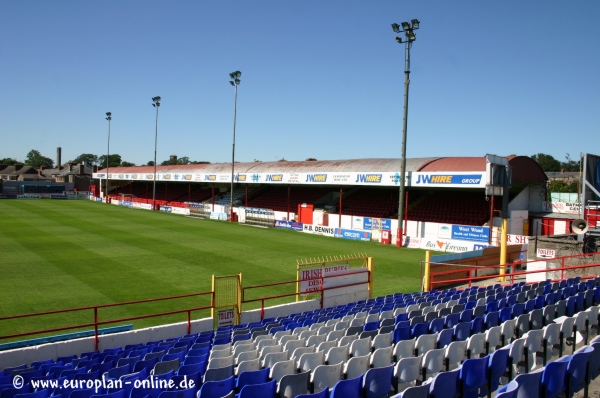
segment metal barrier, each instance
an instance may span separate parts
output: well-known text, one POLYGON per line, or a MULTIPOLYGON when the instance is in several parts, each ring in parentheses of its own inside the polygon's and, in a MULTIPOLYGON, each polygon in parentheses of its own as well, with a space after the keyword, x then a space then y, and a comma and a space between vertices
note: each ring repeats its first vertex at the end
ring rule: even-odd
MULTIPOLYGON (((559 279, 565 279, 566 273, 571 271, 575 273, 596 267, 600 267, 600 258, 596 258, 600 253, 588 253, 570 256, 563 256, 554 258, 522 261, 517 261, 508 264, 478 267, 451 264, 455 267, 461 267, 461 269, 457 269, 445 271, 432 271, 430 274, 430 286, 433 290, 435 286, 444 285, 457 285, 467 284, 470 288, 474 282, 484 281, 488 279, 505 278, 510 278, 512 284, 516 276, 525 276, 529 274, 544 273, 554 273, 560 271, 561 275, 559 279), (513 271, 517 266, 540 261, 545 261, 560 262, 560 267, 550 268, 528 271, 513 271), (503 268, 510 272, 502 274, 496 273, 478 276, 476 273, 487 270, 499 270, 503 268), (587 264, 568 265, 567 263, 574 261, 581 261, 583 258, 591 261, 587 264), (451 275, 468 274, 468 277, 458 277, 452 278, 451 275), (442 280, 436 280, 435 277, 442 277, 442 280)), ((582 279, 595 277, 583 275, 582 279)))
POLYGON ((251 299, 246 299, 246 291, 251 289, 270 288, 276 286, 293 285, 294 287, 298 286, 304 280, 293 280, 282 282, 250 286, 242 288, 242 304, 260 302, 260 316, 262 321, 264 319, 265 301, 279 299, 287 297, 294 297, 294 302, 297 295, 304 295, 313 294, 320 298, 320 304, 321 308, 324 308, 324 292, 329 290, 347 288, 353 286, 365 285, 370 289, 372 278, 371 270, 367 268, 362 268, 357 271, 351 272, 325 276, 321 275, 319 278, 315 278, 314 281, 318 281, 319 287, 312 290, 308 293, 299 293, 295 288, 293 292, 275 295, 259 297, 251 299), (367 282, 350 283, 336 286, 325 287, 325 281, 330 278, 337 278, 349 275, 358 275, 366 272, 367 276, 367 282))
POLYGON ((18 315, 4 317, 0 317, 0 322, 10 320, 27 318, 40 317, 48 315, 59 314, 73 313, 81 311, 92 311, 93 315, 93 322, 79 324, 61 327, 37 330, 20 333, 16 333, 4 335, 0 335, 0 340, 62 331, 90 327, 94 327, 94 334, 95 348, 98 349, 99 340, 98 333, 99 326, 142 319, 187 313, 187 329, 189 334, 191 330, 191 313, 197 311, 210 309, 214 308, 214 292, 201 292, 189 294, 159 298, 117 303, 83 307, 18 315), (111 319, 100 321, 98 311, 99 309, 154 302, 194 297, 206 296, 210 294, 210 305, 183 309, 181 310, 169 311, 116 319, 111 319))

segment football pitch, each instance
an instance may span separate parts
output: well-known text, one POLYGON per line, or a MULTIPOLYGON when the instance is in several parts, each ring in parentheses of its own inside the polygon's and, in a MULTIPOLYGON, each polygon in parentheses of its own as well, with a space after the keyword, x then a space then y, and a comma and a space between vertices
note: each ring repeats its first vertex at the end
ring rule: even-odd
MULTIPOLYGON (((83 200, 75 201, 41 200, 0 200, 0 317, 31 313, 188 294, 211 290, 211 275, 229 275, 243 273, 243 286, 290 281, 296 279, 296 261, 300 259, 363 253, 374 258, 374 296, 397 292, 412 292, 420 289, 419 261, 424 260, 424 251, 387 246, 374 242, 363 242, 332 238, 273 228, 263 229, 219 221, 194 219, 178 215, 133 209, 83 200)), ((0 335, 93 322, 93 311, 87 310, 73 313, 0 321, 0 335)), ((124 318, 157 312, 164 312, 209 305, 209 296, 115 307, 100 310, 99 320, 124 318)), ((186 315, 180 314, 122 323, 140 327, 185 321, 186 315)), ((294 284, 260 291, 259 295, 268 296, 294 292, 294 284)), ((207 311, 197 311, 191 316, 196 319, 210 315, 207 311)), ((266 302, 266 306, 292 301, 293 296, 283 300, 266 302)), ((257 308, 248 304, 243 309, 257 308)))

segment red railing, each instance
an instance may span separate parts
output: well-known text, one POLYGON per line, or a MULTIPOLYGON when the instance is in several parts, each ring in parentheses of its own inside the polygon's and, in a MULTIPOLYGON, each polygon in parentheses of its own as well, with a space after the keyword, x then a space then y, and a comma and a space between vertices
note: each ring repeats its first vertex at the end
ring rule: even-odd
MULTIPOLYGON (((560 279, 565 279, 565 271, 573 271, 596 267, 600 267, 600 258, 596 259, 594 256, 600 253, 583 254, 544 259, 521 261, 517 261, 503 265, 499 265, 475 267, 463 266, 464 268, 447 271, 433 272, 430 273, 430 289, 434 289, 434 285, 466 284, 470 287, 472 283, 489 279, 505 277, 510 277, 512 283, 514 283, 514 278, 517 276, 540 273, 555 272, 560 271, 561 275, 560 279), (522 271, 510 272, 503 274, 498 273, 479 276, 475 276, 475 273, 488 269, 500 269, 504 267, 507 270, 511 271, 517 266, 540 261, 551 261, 555 262, 560 261, 560 267, 528 271, 522 271), (573 265, 564 265, 568 260, 585 258, 588 257, 592 259, 591 264, 573 265), (457 274, 463 274, 468 273, 469 277, 464 277, 451 279, 435 280, 437 276, 457 274)), ((583 280, 594 276, 582 276, 583 280)), ((461 266, 457 264, 452 264, 455 266, 461 266)))
POLYGON ((319 282, 319 287, 307 292, 296 292, 260 297, 252 299, 246 299, 246 290, 293 284, 295 285, 308 280, 293 280, 282 282, 250 286, 242 288, 242 304, 246 303, 261 302, 260 311, 261 321, 264 317, 265 301, 300 295, 314 294, 320 296, 320 305, 322 309, 324 306, 324 292, 328 290, 339 289, 354 286, 365 285, 370 286, 371 278, 371 273, 368 268, 361 268, 360 271, 324 276, 310 280, 319 282), (367 273, 367 281, 364 282, 352 283, 336 286, 329 287, 325 287, 325 280, 329 278, 335 278, 350 275, 359 275, 363 273, 367 273))
POLYGON ((0 340, 19 337, 77 329, 89 327, 94 327, 94 334, 95 348, 98 349, 99 337, 98 330, 99 326, 112 324, 122 322, 186 313, 187 315, 187 329, 189 334, 191 330, 191 312, 214 308, 215 297, 213 292, 202 292, 175 296, 108 304, 66 309, 10 316, 4 317, 0 317, 0 322, 10 320, 26 318, 39 317, 56 314, 72 313, 82 311, 93 311, 93 322, 83 323, 68 326, 37 330, 19 333, 4 335, 0 335, 0 340), (210 305, 183 309, 122 318, 99 321, 98 310, 103 308, 116 307, 138 304, 194 297, 206 296, 210 294, 210 305))

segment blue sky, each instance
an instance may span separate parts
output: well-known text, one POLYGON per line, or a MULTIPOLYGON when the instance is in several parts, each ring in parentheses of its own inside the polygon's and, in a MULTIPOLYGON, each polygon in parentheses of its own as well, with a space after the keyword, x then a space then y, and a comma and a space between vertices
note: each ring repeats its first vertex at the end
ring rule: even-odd
POLYGON ((236 161, 304 160, 310 156, 321 160, 400 156, 403 97, 403 47, 395 42, 390 23, 419 19, 421 23, 412 51, 407 157, 470 156, 548 153, 563 161, 566 153, 577 159, 579 152, 599 153, 600 121, 600 2, 595 0, 565 1, 357 1, 353 0, 255 1, 82 1, 0 0, 0 156, 21 159, 33 148, 54 159, 57 145, 62 147, 64 162, 84 153, 106 154, 108 124, 104 112, 112 111, 110 152, 139 165, 154 159, 155 112, 150 98, 162 96, 159 114, 158 161, 172 154, 213 162, 231 162, 234 90, 228 83, 230 71, 243 71, 238 96, 236 161))

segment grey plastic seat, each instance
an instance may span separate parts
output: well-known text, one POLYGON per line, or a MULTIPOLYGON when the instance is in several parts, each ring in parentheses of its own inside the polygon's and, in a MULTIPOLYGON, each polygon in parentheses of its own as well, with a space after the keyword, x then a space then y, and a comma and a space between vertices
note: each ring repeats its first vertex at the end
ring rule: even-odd
POLYGON ((292 332, 293 335, 298 335, 298 336, 303 332, 309 330, 309 328, 307 327, 296 327, 292 332))
POLYGON ((560 346, 560 325, 553 323, 546 326, 542 329, 543 333, 542 340, 543 348, 545 352, 545 357, 542 356, 544 366, 548 361, 551 361, 553 356, 559 354, 560 346))
POLYGON ((290 358, 291 359, 299 360, 300 358, 303 354, 313 353, 315 352, 315 348, 316 347, 313 346, 309 347, 301 347, 297 348, 291 353, 290 358))
POLYGON ((438 334, 434 333, 435 334, 425 334, 420 336, 416 339, 415 346, 415 355, 419 355, 424 354, 430 350, 435 349, 437 344, 437 340, 438 334))
POLYGON ((489 329, 485 332, 485 336, 486 352, 488 354, 493 352, 501 346, 501 326, 497 326, 489 329))
POLYGON ((556 315, 556 306, 554 305, 547 305, 542 309, 544 326, 545 325, 549 325, 553 322, 556 315))
POLYGON ((302 339, 297 339, 299 340, 290 340, 286 342, 283 348, 283 351, 293 352, 296 348, 305 347, 306 345, 306 341, 302 339))
POLYGON ((325 357, 324 352, 320 351, 321 352, 310 352, 302 354, 299 358, 297 362, 297 367, 300 372, 310 372, 318 366, 324 364, 325 357))
POLYGON ((287 374, 281 378, 278 384, 278 398, 295 398, 296 396, 309 393, 310 373, 305 371, 304 373, 292 374, 287 374))
POLYGON ((515 326, 516 322, 515 318, 510 320, 505 321, 500 325, 501 329, 502 345, 506 345, 510 343, 515 336, 515 326))
POLYGON ((284 335, 279 338, 279 344, 284 347, 287 342, 291 340, 299 340, 299 339, 297 335, 293 335, 289 334, 291 335, 284 335))
POLYGON ((588 312, 584 311, 581 311, 574 315, 575 321, 574 325, 575 327, 576 333, 579 333, 583 338, 586 345, 588 340, 587 335, 588 334, 587 327, 587 320, 588 312))
POLYGON ((171 372, 169 371, 173 371, 175 372, 179 369, 180 365, 180 360, 181 359, 177 358, 176 359, 168 361, 161 362, 157 362, 154 367, 152 371, 153 376, 154 375, 161 375, 171 372))
POLYGON ((466 358, 466 341, 456 341, 449 344, 445 349, 445 360, 446 370, 453 370, 457 368, 466 358))
POLYGON ((485 343, 486 341, 486 337, 485 333, 478 333, 471 336, 467 339, 466 349, 468 358, 479 358, 486 353, 485 343))
POLYGON ((227 347, 229 348, 225 348, 218 350, 214 350, 214 347, 211 351, 209 356, 209 360, 231 356, 232 356, 232 351, 231 347, 227 347))
POLYGON ((346 375, 346 379, 352 379, 358 377, 367 372, 370 367, 370 355, 361 356, 353 357, 348 360, 344 366, 344 374, 346 375))
POLYGON ((321 343, 326 341, 326 335, 314 335, 312 336, 308 337, 306 345, 309 346, 317 346, 321 343))
POLYGON ((516 318, 515 329, 515 330, 517 337, 521 337, 529 331, 529 314, 522 314, 516 318))
POLYGON ((345 336, 345 329, 341 330, 339 330, 333 331, 328 334, 326 338, 326 341, 331 341, 336 342, 340 339, 345 336))
POLYGON ((243 361, 239 363, 235 370, 235 372, 236 376, 240 375, 242 372, 249 371, 256 371, 261 369, 261 364, 259 359, 258 358, 256 359, 243 361))
POLYGON ((360 327, 364 326, 365 322, 365 318, 354 318, 350 323, 349 327, 360 327))
POLYGON ((291 360, 277 362, 271 367, 270 374, 270 378, 279 382, 285 375, 289 375, 296 374, 296 368, 295 361, 290 359, 291 360))
POLYGON ((269 346, 277 345, 279 344, 277 340, 274 338, 267 338, 259 340, 256 345, 258 351, 260 352, 264 347, 269 346))
POLYGON ((372 368, 380 368, 389 366, 392 364, 393 354, 392 355, 393 347, 389 345, 388 347, 376 349, 371 355, 370 364, 372 368))
POLYGON ((283 349, 281 345, 273 345, 271 346, 267 346, 262 349, 259 354, 258 356, 262 361, 269 354, 274 353, 278 353, 283 352, 283 349))
MULTIPOLYGON (((564 347, 566 346, 567 342, 572 343, 574 340, 574 333, 573 333, 575 322, 575 317, 565 317, 560 324, 561 326, 561 334, 562 340, 561 345, 564 352, 564 347)), ((572 351, 574 352, 574 346, 572 351)))
POLYGON ((320 336, 326 336, 326 335, 334 330, 334 326, 321 326, 317 331, 317 335, 320 336))
POLYGON ((285 330, 283 331, 279 331, 274 334, 273 336, 281 345, 281 338, 284 336, 291 336, 291 330, 285 330))
POLYGON ((245 351, 240 353, 235 359, 235 363, 237 364, 243 361, 255 359, 259 359, 259 354, 258 350, 254 350, 252 351, 245 351))
POLYGON ((524 347, 527 353, 527 357, 523 359, 525 359, 525 365, 526 373, 528 373, 536 367, 537 363, 536 359, 538 356, 538 354, 543 354, 543 330, 530 330, 524 337, 525 341, 524 343, 524 347))
POLYGON ((423 380, 426 380, 430 377, 432 377, 441 372, 445 370, 445 349, 433 349, 424 354, 421 365, 423 374, 423 380))
POLYGON ((289 352, 285 351, 281 352, 276 352, 268 353, 263 359, 262 363, 263 367, 267 368, 272 368, 273 365, 278 362, 285 361, 289 359, 289 352))
POLYGON ((343 336, 340 340, 339 338, 338 346, 346 345, 350 345, 353 341, 357 340, 358 336, 359 335, 352 335, 350 336, 343 336))
POLYGON ((342 319, 336 318, 334 319, 329 319, 325 324, 325 326, 328 326, 335 327, 336 324, 342 321, 340 320, 342 319))
POLYGON ((532 330, 538 330, 543 328, 544 324, 543 309, 535 309, 529 313, 529 329, 532 330))
POLYGON ((366 318, 365 319, 365 324, 371 322, 379 321, 379 314, 368 314, 366 318))
POLYGON ((394 346, 393 353, 395 360, 398 361, 402 358, 414 357, 415 338, 414 339, 400 341, 394 346))
POLYGON ((389 333, 379 334, 375 336, 372 342, 372 346, 374 350, 375 349, 387 347, 392 346, 392 334, 391 332, 389 333))
POLYGON ((326 325, 325 324, 324 322, 318 322, 309 326, 309 330, 312 331, 318 331, 318 329, 326 325))
POLYGON ((343 320, 335 324, 334 331, 338 331, 347 329, 350 325, 350 321, 343 321, 343 320))
POLYGON ((371 353, 371 337, 362 339, 358 339, 354 341, 350 344, 350 356, 362 356, 367 355, 371 353))
POLYGON ((347 330, 346 328, 345 335, 348 336, 359 335, 363 330, 363 326, 350 326, 347 330))
POLYGON ((320 365, 315 368, 311 375, 311 381, 313 388, 313 392, 319 392, 327 388, 330 389, 339 381, 342 379, 342 370, 343 364, 339 363, 334 365, 320 365))
POLYGON ((509 357, 512 362, 512 369, 509 369, 509 378, 512 379, 515 375, 519 373, 524 373, 519 371, 520 365, 524 363, 524 348, 525 338, 520 338, 513 341, 509 347, 509 357))
POLYGON ((423 357, 421 354, 420 356, 400 359, 394 367, 394 379, 396 392, 402 392, 407 388, 416 385, 416 381, 420 378, 422 371, 422 361, 423 357))
POLYGON ((337 347, 337 342, 333 341, 326 341, 321 343, 316 347, 316 351, 322 351, 326 354, 332 348, 337 347))
POLYGON ((236 359, 241 352, 252 351, 256 349, 256 345, 252 342, 248 342, 248 343, 236 345, 233 348, 233 355, 236 359))
POLYGON ((473 310, 473 318, 478 317, 483 317, 485 314, 485 306, 476 306, 473 310))
POLYGON ((349 345, 343 345, 345 346, 340 346, 332 348, 326 353, 325 358, 326 363, 330 365, 340 363, 344 363, 348 360, 349 354, 349 345))
POLYGON ((222 368, 228 366, 233 366, 234 364, 234 359, 233 355, 232 355, 225 357, 221 357, 209 359, 207 369, 222 368))
POLYGON ((308 340, 309 337, 318 335, 317 334, 317 330, 308 330, 299 334, 299 338, 302 339, 308 340))

